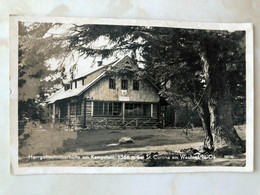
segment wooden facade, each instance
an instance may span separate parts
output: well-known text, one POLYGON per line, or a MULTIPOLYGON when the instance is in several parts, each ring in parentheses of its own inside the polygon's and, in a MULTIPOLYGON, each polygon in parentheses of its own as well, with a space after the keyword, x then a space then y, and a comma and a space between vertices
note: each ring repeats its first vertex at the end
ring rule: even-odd
MULTIPOLYGON (((50 115, 53 123, 62 123, 67 125, 71 129, 75 130, 85 128, 83 129, 110 128, 134 128, 155 127, 159 124, 160 98, 158 94, 158 90, 154 84, 148 79, 136 80, 134 76, 113 76, 106 74, 107 66, 101 66, 87 75, 79 77, 72 81, 69 89, 57 93, 49 98, 50 115)), ((128 56, 109 66, 124 66, 124 62, 136 67, 128 56)))

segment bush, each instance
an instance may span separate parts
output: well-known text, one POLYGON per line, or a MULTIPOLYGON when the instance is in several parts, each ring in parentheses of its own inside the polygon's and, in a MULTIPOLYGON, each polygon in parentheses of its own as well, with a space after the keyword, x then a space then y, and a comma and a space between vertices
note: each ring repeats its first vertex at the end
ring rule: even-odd
POLYGON ((27 117, 30 120, 38 120, 42 123, 46 123, 48 119, 48 111, 47 107, 36 103, 35 100, 36 99, 27 99, 26 101, 20 100, 18 103, 18 116, 20 121, 24 121, 27 117))

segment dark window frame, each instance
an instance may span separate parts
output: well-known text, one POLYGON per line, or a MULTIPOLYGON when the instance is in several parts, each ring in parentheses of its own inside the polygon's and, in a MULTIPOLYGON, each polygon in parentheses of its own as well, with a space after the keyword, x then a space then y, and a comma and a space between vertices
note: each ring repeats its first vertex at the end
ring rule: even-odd
POLYGON ((64 88, 65 90, 66 91, 70 89, 71 87, 71 85, 69 84, 65 84, 64 88))
POLYGON ((78 80, 74 81, 75 88, 77 88, 77 81, 78 80))
POLYGON ((145 103, 125 103, 125 116, 128 117, 151 117, 151 104, 145 103))
POLYGON ((122 79, 121 84, 121 89, 124 90, 128 90, 128 80, 126 79, 122 79))
POLYGON ((76 104, 76 115, 81 115, 82 113, 82 104, 83 103, 79 102, 77 103, 76 104))
POLYGON ((96 101, 95 103, 94 101, 93 116, 122 116, 122 102, 110 102, 96 101))
POLYGON ((109 89, 116 89, 116 84, 115 79, 111 78, 109 80, 109 89))
POLYGON ((84 86, 85 85, 85 81, 83 77, 82 82, 82 86, 84 86))

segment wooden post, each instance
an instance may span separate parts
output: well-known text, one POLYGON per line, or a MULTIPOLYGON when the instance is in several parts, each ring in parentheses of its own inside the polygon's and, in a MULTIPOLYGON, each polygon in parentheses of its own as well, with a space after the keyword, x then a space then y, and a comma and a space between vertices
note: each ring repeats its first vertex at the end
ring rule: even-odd
POLYGON ((123 102, 122 105, 122 120, 123 118, 122 124, 126 123, 125 122, 125 102, 123 102))
POLYGON ((91 129, 95 129, 93 127, 93 118, 91 118, 91 129))
POLYGON ((68 116, 70 119, 70 103, 68 101, 68 116))
POLYGON ((94 103, 95 102, 91 101, 91 117, 93 117, 94 113, 94 103))
POLYGON ((58 111, 58 121, 61 122, 61 105, 60 105, 57 107, 58 111))
POLYGON ((86 125, 86 98, 84 98, 84 109, 83 118, 84 116, 83 123, 83 127, 87 126, 86 125))
POLYGON ((55 103, 53 103, 53 104, 52 110, 53 109, 52 113, 53 111, 52 116, 52 123, 55 123, 55 116, 56 112, 55 107, 55 103))
POLYGON ((162 129, 163 124, 162 120, 163 122, 162 118, 161 107, 161 103, 159 100, 158 105, 157 113, 158 112, 157 114, 160 126, 162 129))
POLYGON ((73 132, 74 131, 75 133, 76 129, 77 119, 77 115, 75 115, 74 126, 73 132))
POLYGON ((52 107, 52 103, 51 106, 49 103, 48 108, 48 112, 49 122, 52 123, 52 115, 51 111, 52 107))
POLYGON ((163 128, 165 128, 165 110, 164 108, 162 116, 163 120, 163 128))
POLYGON ((153 104, 151 104, 151 117, 153 117, 153 104))
POLYGON ((68 120, 69 126, 71 121, 70 118, 70 102, 68 102, 68 120))

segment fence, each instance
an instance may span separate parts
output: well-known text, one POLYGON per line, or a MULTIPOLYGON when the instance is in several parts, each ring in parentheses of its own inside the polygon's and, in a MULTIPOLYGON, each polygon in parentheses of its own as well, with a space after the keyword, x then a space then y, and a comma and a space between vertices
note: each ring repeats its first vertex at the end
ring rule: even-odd
POLYGON ((25 127, 28 122, 29 125, 25 128, 30 128, 31 131, 39 129, 39 126, 44 126, 44 129, 47 129, 61 131, 76 131, 84 129, 114 129, 133 128, 137 129, 138 128, 156 128, 160 126, 161 126, 161 124, 158 119, 154 118, 127 118, 123 119, 122 117, 95 117, 87 118, 84 123, 84 119, 83 116, 75 116, 71 117, 56 118, 54 124, 52 120, 52 118, 48 119, 46 124, 41 124, 40 122, 36 121, 19 120, 19 135, 23 132, 25 127))
POLYGON ((159 121, 157 119, 153 118, 124 118, 126 119, 118 118, 107 118, 99 117, 101 118, 96 117, 95 118, 91 118, 87 120, 86 121, 86 128, 89 129, 111 129, 134 128, 156 128, 161 125, 159 121))

